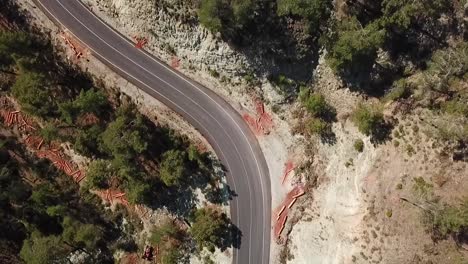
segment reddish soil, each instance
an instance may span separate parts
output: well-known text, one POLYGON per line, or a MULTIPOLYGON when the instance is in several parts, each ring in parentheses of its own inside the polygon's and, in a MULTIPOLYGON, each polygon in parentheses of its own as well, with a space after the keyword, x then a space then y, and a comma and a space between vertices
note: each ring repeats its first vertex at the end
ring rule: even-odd
POLYGON ((270 133, 274 126, 273 121, 270 114, 265 111, 264 104, 260 99, 255 99, 256 114, 254 116, 248 113, 243 114, 243 118, 247 123, 255 134, 255 135, 259 136, 262 135, 266 135, 270 133))
POLYGON ((172 67, 176 69, 180 67, 180 59, 176 56, 172 56, 171 61, 171 67, 172 67))
POLYGON ((285 181, 290 172, 294 170, 295 169, 295 165, 294 164, 292 161, 288 161, 285 163, 285 167, 282 179, 282 183, 283 185, 285 181))
POLYGON ((305 194, 305 190, 303 185, 298 185, 293 188, 294 189, 289 192, 286 197, 282 204, 274 211, 273 217, 274 227, 273 226, 274 231, 274 235, 279 239, 287 221, 289 209, 292 207, 299 197, 305 194))

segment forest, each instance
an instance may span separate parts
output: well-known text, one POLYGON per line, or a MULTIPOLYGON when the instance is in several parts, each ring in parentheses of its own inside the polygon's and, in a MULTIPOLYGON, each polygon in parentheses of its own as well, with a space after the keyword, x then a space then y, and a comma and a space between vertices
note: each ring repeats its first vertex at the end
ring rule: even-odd
POLYGON ((47 36, 25 23, 13 3, 2 6, 2 17, 7 19, 9 27, 0 29, 0 75, 2 107, 13 107, 17 103, 23 118, 39 125, 39 129, 33 129, 26 139, 36 137, 42 140, 35 150, 24 144, 20 128, 11 127, 6 118, 1 126, 0 173, 1 194, 0 263, 63 263, 73 261, 85 261, 82 263, 114 263, 114 253, 122 252, 139 254, 145 245, 150 244, 163 252, 158 257, 162 263, 178 263, 187 261, 191 254, 206 249, 213 252, 217 247, 223 250, 233 245, 238 245, 239 232, 219 206, 226 203, 229 195, 219 185, 221 178, 214 170, 220 163, 207 152, 202 153, 185 137, 167 127, 157 125, 141 113, 130 99, 102 86, 98 80, 74 67, 57 54, 61 51, 53 47, 47 36), (62 144, 68 144, 74 152, 90 161, 87 165, 84 180, 77 183, 68 175, 49 160, 36 155, 43 146, 53 149, 62 144), (149 232, 143 232, 143 226, 132 208, 137 205, 146 207, 152 210, 167 210, 166 220, 161 226, 155 225, 149 232), (106 203, 96 194, 103 190, 118 190, 124 194, 124 202, 115 206, 106 203), (200 188, 209 206, 197 208, 198 197, 194 194, 200 188))

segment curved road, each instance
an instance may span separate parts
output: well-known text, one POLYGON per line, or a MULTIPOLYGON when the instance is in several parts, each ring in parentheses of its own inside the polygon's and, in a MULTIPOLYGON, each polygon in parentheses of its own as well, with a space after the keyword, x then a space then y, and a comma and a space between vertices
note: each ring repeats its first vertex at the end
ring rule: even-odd
POLYGON ((40 8, 59 26, 67 29, 90 49, 94 56, 110 67, 121 76, 162 102, 180 114, 202 133, 213 147, 227 170, 227 179, 231 189, 238 195, 230 202, 231 217, 234 224, 238 226, 242 233, 240 249, 234 251, 233 263, 246 264, 258 264, 269 263, 270 245, 271 189, 267 165, 256 138, 240 116, 227 102, 213 92, 170 68, 159 60, 142 51, 135 48, 133 43, 114 30, 97 17, 85 6, 78 0, 36 0, 40 8))

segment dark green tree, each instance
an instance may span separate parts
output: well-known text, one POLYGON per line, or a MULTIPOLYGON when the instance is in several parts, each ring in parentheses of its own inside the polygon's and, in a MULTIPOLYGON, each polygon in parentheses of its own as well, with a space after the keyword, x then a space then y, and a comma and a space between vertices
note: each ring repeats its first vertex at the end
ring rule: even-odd
POLYGON ((14 63, 16 59, 26 56, 31 56, 35 49, 33 44, 34 42, 31 36, 25 32, 19 31, 12 32, 8 31, 0 30, 0 69, 5 69, 10 67, 14 63))
POLYGON ((81 112, 91 112, 96 114, 100 114, 105 108, 109 106, 109 104, 106 95, 102 92, 98 90, 90 89, 91 90, 84 91, 82 90, 77 98, 73 101, 74 106, 81 112))
POLYGON ((12 93, 14 97, 16 97, 24 110, 34 115, 45 116, 51 113, 55 103, 51 100, 45 75, 41 73, 29 71, 21 72, 17 78, 15 83, 12 88, 12 93))
POLYGON ((221 248, 226 247, 226 241, 230 241, 230 230, 231 224, 229 220, 225 214, 215 209, 211 208, 202 208, 195 211, 194 216, 194 221, 190 232, 195 240, 200 250, 206 247, 209 251, 213 252, 216 247, 221 248))
POLYGON ((149 183, 145 181, 139 180, 141 179, 129 178, 125 186, 126 194, 127 197, 129 202, 133 204, 146 204, 151 201, 149 201, 149 197, 151 193, 151 187, 149 183))
POLYGON ((37 233, 33 233, 31 237, 24 241, 23 245, 20 252, 20 257, 28 264, 48 264, 53 263, 61 259, 64 259, 67 252, 68 251, 63 248, 63 244, 59 236, 42 236, 37 233))
POLYGON ((382 10, 383 14, 381 23, 390 28, 396 29, 400 31, 405 31, 419 23, 423 23, 429 20, 437 19, 442 14, 450 8, 450 1, 442 0, 421 0, 415 1, 393 0, 382 0, 382 10))
POLYGON ((133 116, 120 115, 112 122, 108 126, 102 134, 102 143, 103 149, 113 156, 127 160, 134 158, 138 154, 143 153, 147 148, 148 143, 146 138, 147 134, 147 128, 143 122, 141 115, 133 116))
POLYGON ((101 229, 97 226, 92 224, 85 224, 68 216, 64 218, 62 223, 63 229, 62 237, 65 242, 71 245, 77 249, 81 249, 81 248, 93 251, 96 248, 97 244, 102 238, 102 233, 101 229))
POLYGON ((283 16, 287 15, 292 16, 298 16, 304 18, 308 20, 310 24, 310 30, 316 30, 320 24, 327 20, 329 15, 329 8, 332 2, 328 0, 277 0, 277 12, 279 16, 283 16))
POLYGON ((200 6, 198 12, 198 17, 201 24, 208 29, 213 32, 221 32, 223 28, 223 24, 222 19, 224 13, 225 15, 225 4, 223 0, 201 0, 200 6))
POLYGON ((162 159, 160 171, 160 176, 162 181, 168 186, 175 186, 179 185, 188 174, 186 158, 186 154, 179 150, 171 150, 166 152, 162 155, 162 159))
POLYGON ((379 28, 377 23, 370 24, 363 28, 359 22, 355 17, 352 17, 339 22, 336 35, 328 42, 329 52, 327 55, 327 60, 331 68, 337 73, 350 75, 369 72, 374 64, 377 56, 377 51, 383 44, 385 40, 386 34, 385 30, 379 28))
POLYGON ((86 183, 87 187, 92 188, 105 189, 109 187, 109 180, 113 175, 114 171, 112 167, 110 162, 105 160, 95 160, 89 164, 88 169, 86 175, 86 183))
POLYGON ((48 143, 59 138, 59 130, 55 124, 51 123, 46 123, 43 128, 41 128, 39 132, 40 136, 44 139, 44 141, 48 143))

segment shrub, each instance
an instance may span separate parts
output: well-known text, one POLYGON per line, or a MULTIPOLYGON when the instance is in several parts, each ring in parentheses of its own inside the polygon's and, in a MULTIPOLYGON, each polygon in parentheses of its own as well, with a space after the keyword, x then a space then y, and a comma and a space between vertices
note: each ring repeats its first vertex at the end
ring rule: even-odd
POLYGON ((464 198, 466 199, 458 206, 445 206, 441 209, 434 211, 432 225, 441 236, 445 236, 449 234, 456 234, 467 231, 463 231, 468 227, 468 199, 464 198))
POLYGON ((454 115, 457 115, 462 116, 468 118, 468 99, 462 100, 464 99, 454 99, 449 101, 442 104, 442 108, 444 112, 454 115))
POLYGON ((223 25, 221 20, 223 13, 224 5, 222 0, 202 0, 198 12, 198 17, 201 24, 208 29, 213 32, 219 32, 223 29, 223 25))
POLYGON ((389 208, 386 212, 386 216, 389 218, 391 218, 393 214, 392 210, 390 209, 389 208))
POLYGON ((355 139, 354 145, 354 149, 359 152, 363 152, 364 147, 364 143, 361 139, 357 139, 356 141, 355 139))
POLYGON ((405 79, 400 79, 393 84, 392 88, 389 93, 386 94, 384 98, 385 101, 395 101, 399 99, 408 98, 411 94, 411 90, 409 85, 405 79))
POLYGON ((331 128, 329 124, 323 120, 318 118, 312 118, 308 121, 307 128, 308 126, 308 131, 312 134, 324 135, 324 134, 328 133, 331 128))
POLYGON ((376 134, 384 127, 385 123, 382 111, 380 107, 377 107, 368 105, 360 104, 357 108, 352 115, 352 120, 357 126, 360 132, 366 135, 371 135, 376 134))
POLYGON ((304 104, 306 108, 313 116, 317 116, 318 117, 323 116, 328 112, 330 107, 329 106, 326 101, 323 95, 315 93, 314 93, 310 95, 305 99, 304 104))
POLYGON ((165 223, 158 227, 156 227, 152 230, 151 235, 149 239, 152 244, 158 245, 162 243, 164 238, 165 239, 172 237, 176 237, 178 231, 175 225, 170 221, 166 221, 165 223))
POLYGON ((413 179, 413 191, 418 195, 421 197, 425 198, 429 197, 432 193, 433 185, 429 183, 427 183, 422 177, 418 177, 413 179))
POLYGON ((183 255, 182 251, 180 247, 184 238, 185 234, 171 221, 168 220, 160 226, 153 229, 150 236, 149 240, 152 245, 157 245, 161 250, 161 260, 163 264, 175 264, 179 263, 183 255))

